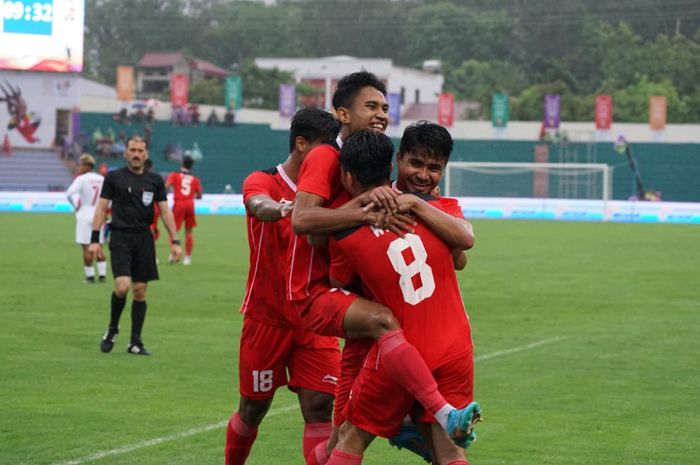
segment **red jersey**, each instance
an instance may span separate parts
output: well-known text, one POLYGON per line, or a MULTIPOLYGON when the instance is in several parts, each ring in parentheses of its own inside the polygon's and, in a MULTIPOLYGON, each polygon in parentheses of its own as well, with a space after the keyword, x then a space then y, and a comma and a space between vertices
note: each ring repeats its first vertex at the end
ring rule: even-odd
MULTIPOLYGON (((311 295, 312 291, 318 286, 328 286, 329 260, 327 248, 316 248, 309 245, 306 236, 292 235, 288 253, 287 268, 287 299, 291 301, 302 301, 311 295)), ((338 201, 338 197, 347 195, 343 189, 340 180, 339 147, 328 144, 323 144, 313 149, 306 157, 300 168, 298 184, 298 191, 317 195, 326 200, 322 206, 329 207, 333 204, 343 204, 344 200, 338 201)))
MULTIPOLYGON (((285 267, 281 265, 286 258, 291 234, 291 221, 288 216, 277 221, 261 221, 246 209, 247 230, 250 253, 250 265, 245 294, 240 311, 248 317, 257 319, 273 325, 291 327, 303 327, 297 311, 285 300, 285 267)), ((287 200, 291 201, 295 198, 296 186, 288 177, 279 164, 276 168, 251 173, 243 182, 243 198, 244 202, 257 195, 266 195, 277 201, 287 200)))
MULTIPOLYGON (((471 351, 471 330, 457 281, 450 248, 422 223, 418 222, 413 233, 401 238, 393 233, 366 226, 359 227, 340 232, 334 235, 337 245, 362 280, 373 299, 391 309, 400 322, 408 341, 415 345, 430 368, 434 368, 445 362, 471 351)), ((431 202, 440 209, 441 202, 431 202)))
POLYGON ((178 172, 171 172, 166 180, 166 184, 173 187, 174 202, 194 202, 195 197, 202 194, 202 188, 199 179, 188 171, 184 169, 178 172))

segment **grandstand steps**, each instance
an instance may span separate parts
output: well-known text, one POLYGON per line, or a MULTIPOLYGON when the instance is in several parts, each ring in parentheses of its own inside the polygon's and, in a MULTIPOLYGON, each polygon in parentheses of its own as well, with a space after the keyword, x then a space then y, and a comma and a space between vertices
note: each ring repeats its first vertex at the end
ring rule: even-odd
POLYGON ((0 156, 0 190, 5 191, 59 191, 67 189, 73 179, 73 175, 64 162, 55 151, 47 150, 36 150, 14 149, 11 155, 0 156))

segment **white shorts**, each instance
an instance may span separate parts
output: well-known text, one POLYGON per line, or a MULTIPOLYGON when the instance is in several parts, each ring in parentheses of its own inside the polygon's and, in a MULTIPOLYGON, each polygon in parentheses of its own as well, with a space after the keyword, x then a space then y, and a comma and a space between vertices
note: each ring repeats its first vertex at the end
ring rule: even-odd
MULTIPOLYGON (((76 219, 76 231, 75 235, 76 239, 76 243, 85 245, 89 245, 91 241, 92 227, 92 220, 86 220, 76 219)), ((100 231, 100 244, 104 244, 104 233, 105 231, 103 226, 100 231)))

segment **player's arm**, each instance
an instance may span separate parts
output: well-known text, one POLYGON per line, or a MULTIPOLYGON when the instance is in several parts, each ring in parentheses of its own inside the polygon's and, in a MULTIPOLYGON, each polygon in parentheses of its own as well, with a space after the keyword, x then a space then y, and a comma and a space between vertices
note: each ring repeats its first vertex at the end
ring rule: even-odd
POLYGON ((364 207, 354 199, 346 204, 341 208, 333 209, 323 207, 325 199, 318 195, 300 191, 296 197, 291 219, 294 232, 299 235, 325 235, 365 223, 374 224, 377 214, 369 209, 364 207))
POLYGON ((99 243, 100 231, 105 222, 106 214, 110 200, 101 196, 95 208, 92 225, 91 242, 88 249, 96 258, 102 255, 102 245, 99 243))
POLYGON ((412 194, 404 194, 399 197, 400 211, 410 211, 420 219, 424 223, 441 239, 449 246, 461 250, 467 250, 473 247, 475 239, 473 228, 471 224, 468 220, 451 215, 435 207, 424 200, 412 194))
POLYGON ((177 231, 173 215, 168 206, 167 200, 164 200, 157 202, 160 212, 160 217, 168 232, 170 240, 170 252, 172 257, 175 262, 179 261, 182 252, 177 235, 177 231))
POLYGON ((167 178, 165 183, 165 187, 166 191, 170 191, 170 190, 174 189, 174 184, 173 177, 174 173, 170 173, 167 178))
POLYGON ((194 178, 196 179, 196 185, 195 198, 200 199, 201 199, 203 194, 203 190, 201 184, 201 183, 198 178, 194 178))
POLYGON ((245 203, 246 207, 251 214, 261 221, 276 221, 287 216, 292 212, 294 204, 293 202, 285 201, 280 202, 276 201, 269 196, 264 194, 258 194, 250 197, 245 203))
POLYGON ((67 200, 76 212, 80 207, 79 203, 75 202, 73 197, 77 194, 80 189, 79 181, 76 179, 70 185, 66 192, 67 200))

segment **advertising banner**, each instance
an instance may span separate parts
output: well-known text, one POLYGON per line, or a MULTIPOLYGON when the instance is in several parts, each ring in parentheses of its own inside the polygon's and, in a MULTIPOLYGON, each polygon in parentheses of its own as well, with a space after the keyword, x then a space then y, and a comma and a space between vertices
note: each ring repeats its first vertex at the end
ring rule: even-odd
POLYGON ((134 68, 130 66, 117 66, 116 85, 116 92, 118 100, 125 102, 134 100, 134 90, 135 86, 134 75, 134 68))
POLYGON ((560 95, 556 94, 546 94, 544 100, 544 125, 545 129, 558 129, 560 125, 560 103, 561 105, 560 95))
POLYGON ((438 124, 445 127, 452 127, 454 120, 454 94, 445 92, 440 94, 438 104, 438 124))
POLYGON ((243 99, 243 95, 242 88, 243 86, 241 77, 232 75, 227 78, 225 85, 225 100, 224 104, 227 110, 238 110, 242 107, 243 99))
POLYGON ((171 80, 171 102, 172 106, 180 106, 182 107, 187 106, 188 100, 188 95, 189 87, 188 76, 183 74, 173 74, 171 80))
POLYGON ((296 111, 296 88, 294 84, 281 84, 279 90, 279 111, 280 117, 288 118, 294 115, 296 111))
POLYGON ((651 130, 656 131, 661 131, 665 130, 667 121, 667 98, 664 96, 650 96, 650 111, 649 109, 650 126, 651 130))
POLYGON ((506 128, 509 120, 509 98, 507 94, 497 93, 492 96, 492 107, 491 111, 492 119, 492 128, 506 128))
POLYGON ((400 93, 387 93, 387 100, 389 107, 389 124, 393 126, 397 126, 400 124, 401 104, 401 97, 400 93))
POLYGON ((612 106, 612 96, 608 95, 596 95, 595 112, 595 126, 597 130, 610 130, 612 122, 613 107, 612 106))

